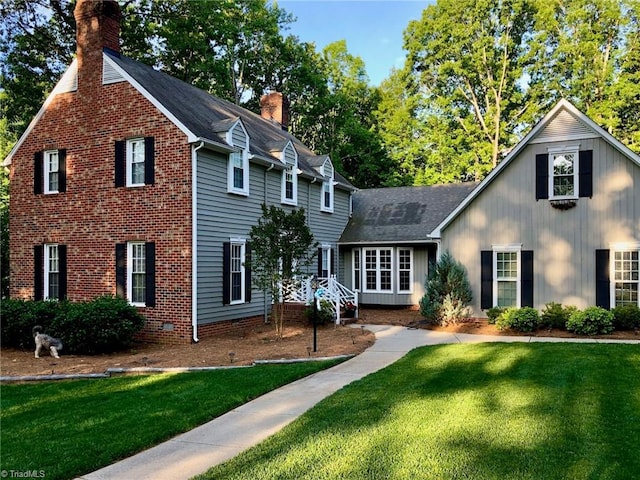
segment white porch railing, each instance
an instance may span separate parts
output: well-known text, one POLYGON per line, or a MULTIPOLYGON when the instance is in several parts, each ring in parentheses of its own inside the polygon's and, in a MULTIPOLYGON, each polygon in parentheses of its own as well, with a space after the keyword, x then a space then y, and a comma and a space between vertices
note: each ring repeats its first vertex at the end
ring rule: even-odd
POLYGON ((329 305, 333 312, 336 324, 341 323, 341 311, 350 303, 355 309, 355 314, 357 319, 358 292, 349 289, 337 281, 335 275, 332 275, 328 278, 318 278, 315 292, 312 285, 312 277, 305 277, 282 286, 282 296, 284 301, 289 302, 300 302, 308 304, 315 300, 314 295, 319 300, 326 300, 325 305, 329 305))

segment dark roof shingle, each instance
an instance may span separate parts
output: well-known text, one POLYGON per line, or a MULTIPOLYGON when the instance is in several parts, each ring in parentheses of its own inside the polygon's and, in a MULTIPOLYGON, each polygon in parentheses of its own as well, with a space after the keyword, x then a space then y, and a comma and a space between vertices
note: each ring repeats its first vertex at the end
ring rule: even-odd
POLYGON ((447 217, 478 184, 477 182, 427 186, 384 188, 361 190, 353 193, 353 214, 340 239, 339 243, 413 242, 427 240, 427 236, 447 217))

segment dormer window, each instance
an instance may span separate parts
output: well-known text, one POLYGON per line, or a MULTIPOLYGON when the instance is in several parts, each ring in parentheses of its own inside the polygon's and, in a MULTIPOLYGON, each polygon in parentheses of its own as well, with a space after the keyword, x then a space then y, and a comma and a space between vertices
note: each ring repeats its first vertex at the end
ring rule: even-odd
POLYGON ((326 212, 333 212, 333 206, 334 188, 333 184, 334 176, 334 168, 330 161, 327 158, 321 169, 321 173, 324 178, 322 186, 321 201, 321 211, 326 212))
POLYGON ((228 163, 228 192, 235 194, 249 196, 249 167, 248 154, 249 138, 241 122, 239 120, 227 133, 227 140, 229 144, 237 149, 229 154, 228 163))
POLYGON ((281 159, 285 165, 285 168, 282 175, 282 189, 281 200, 283 204, 297 205, 297 170, 298 166, 297 157, 297 153, 291 143, 288 143, 286 147, 283 150, 281 159))

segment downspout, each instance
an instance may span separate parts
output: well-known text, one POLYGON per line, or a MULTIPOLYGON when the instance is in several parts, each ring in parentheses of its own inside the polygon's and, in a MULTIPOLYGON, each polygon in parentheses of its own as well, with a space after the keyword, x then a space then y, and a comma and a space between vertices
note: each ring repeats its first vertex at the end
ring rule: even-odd
POLYGON ((197 296, 198 292, 197 287, 198 274, 197 267, 197 186, 197 151, 205 145, 202 140, 199 145, 192 149, 192 160, 191 162, 192 174, 192 258, 192 329, 193 334, 192 343, 199 343, 198 333, 197 305, 198 307, 197 296))
MULTIPOLYGON (((268 190, 267 186, 268 180, 268 172, 272 170, 276 165, 272 164, 265 170, 264 177, 264 198, 263 200, 265 205, 267 205, 267 198, 268 190)), ((263 311, 264 313, 264 324, 268 324, 268 301, 266 292, 263 299, 264 305, 263 311)))

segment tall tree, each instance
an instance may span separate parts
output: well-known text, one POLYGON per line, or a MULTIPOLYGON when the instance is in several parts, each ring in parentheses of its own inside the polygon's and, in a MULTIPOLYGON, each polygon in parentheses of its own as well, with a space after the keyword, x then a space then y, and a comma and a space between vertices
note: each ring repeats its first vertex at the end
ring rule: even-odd
POLYGON ((309 128, 300 134, 302 139, 318 152, 329 154, 341 173, 343 173, 359 187, 382 186, 390 174, 390 165, 385 156, 378 135, 375 130, 373 112, 380 100, 379 91, 369 86, 369 82, 364 63, 361 58, 350 54, 347 49, 346 41, 342 40, 326 45, 321 54, 320 63, 327 87, 324 97, 318 97, 315 110, 315 128, 309 128))
MULTIPOLYGON (((408 52, 408 64, 425 94, 425 111, 419 114, 425 119, 438 118, 437 125, 446 127, 450 138, 454 140, 444 148, 454 148, 454 154, 470 167, 467 176, 479 179, 498 163, 502 151, 509 145, 523 115, 529 107, 526 102, 526 94, 519 81, 523 75, 529 52, 525 42, 534 20, 534 10, 530 0, 505 0, 498 2, 490 0, 441 0, 425 9, 421 19, 410 23, 405 33, 405 47, 408 52)), ((434 148, 439 149, 441 144, 433 142, 434 148)))

